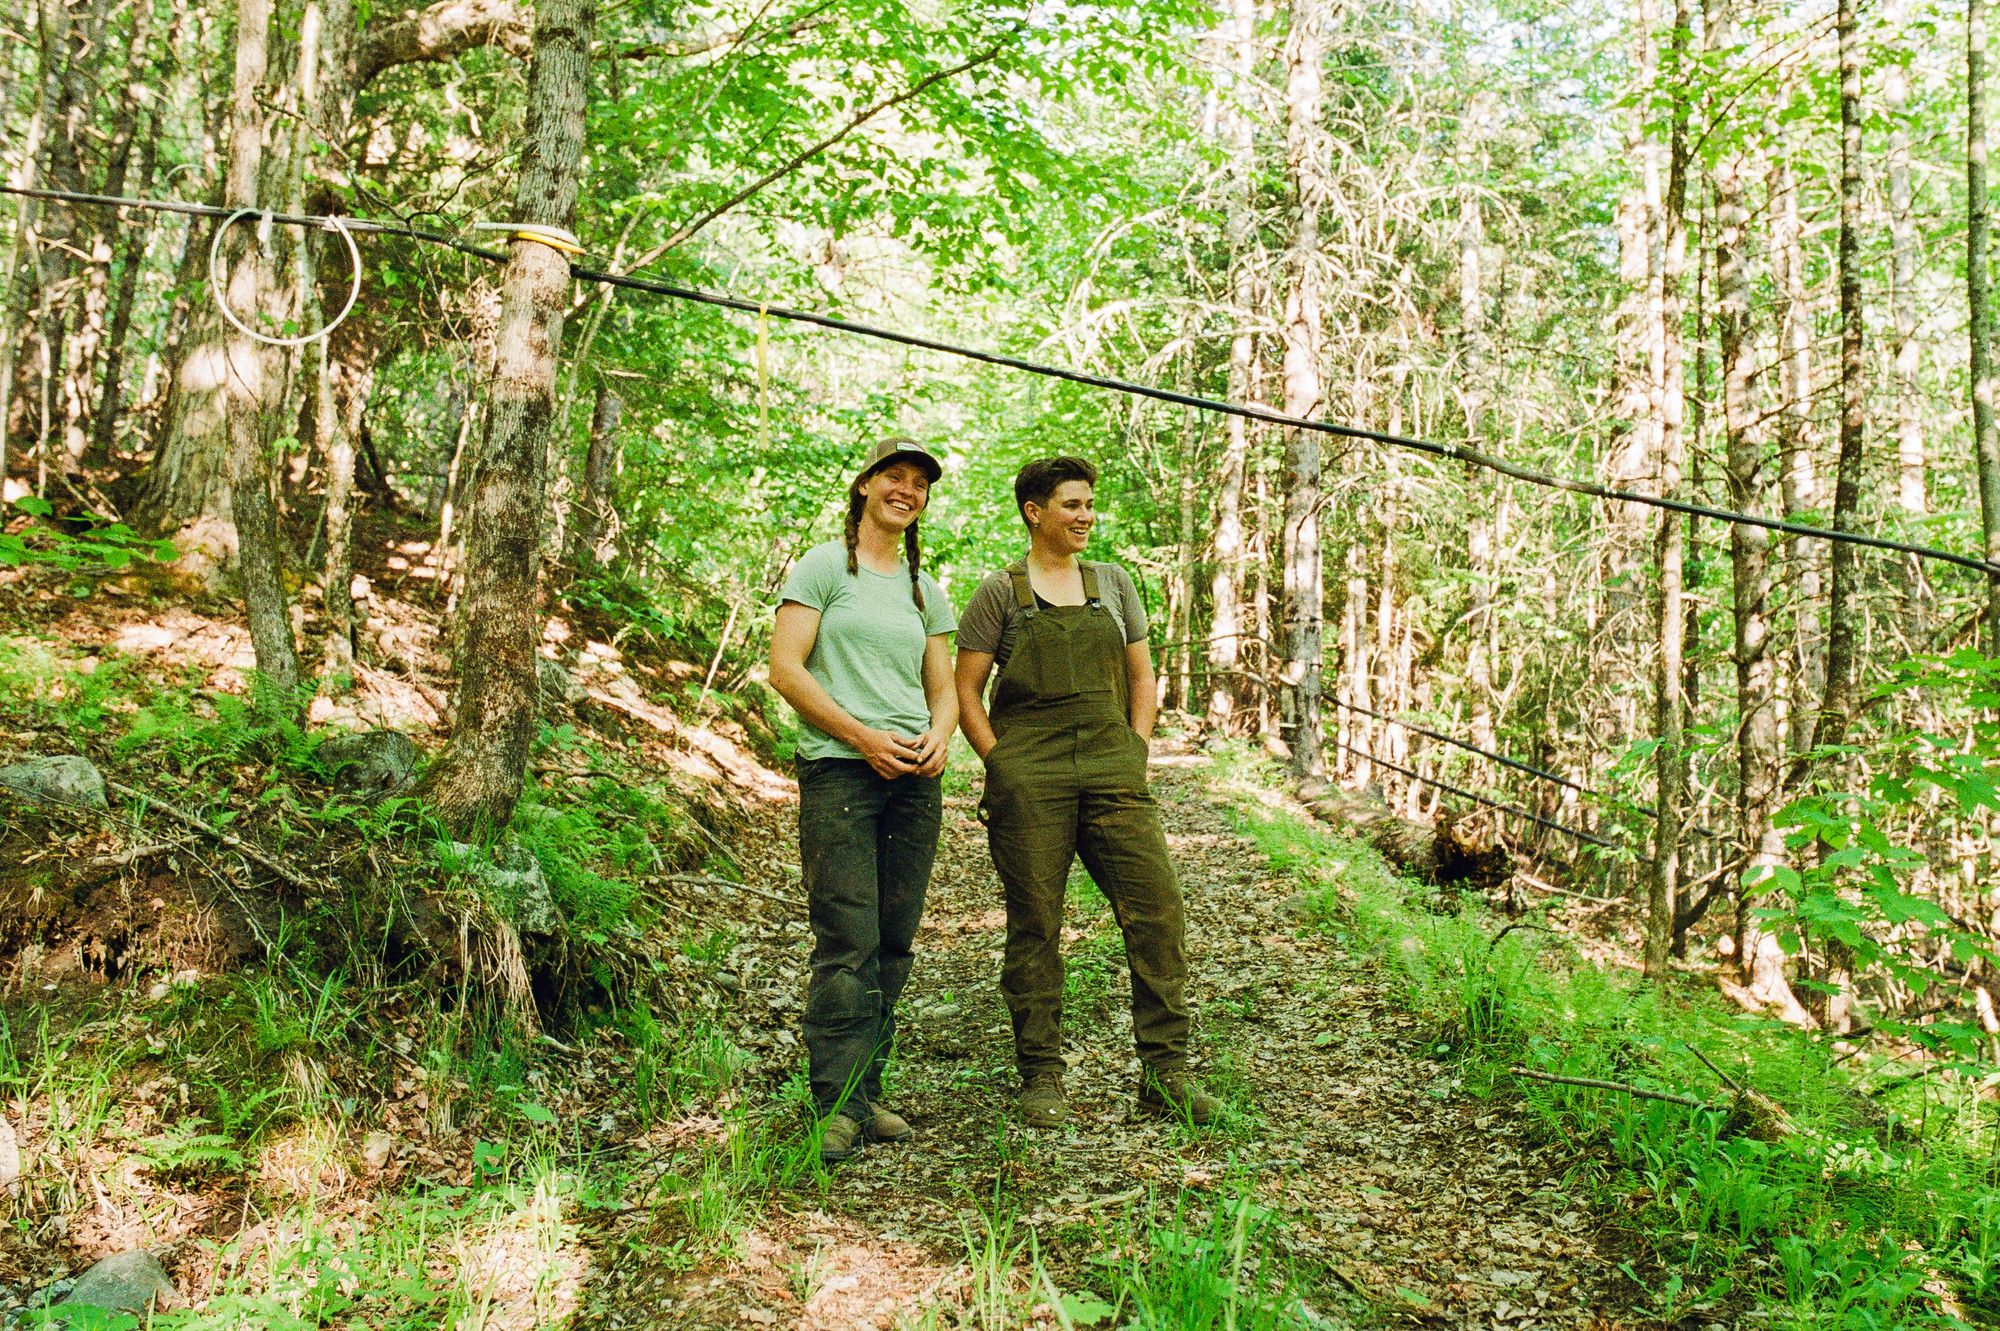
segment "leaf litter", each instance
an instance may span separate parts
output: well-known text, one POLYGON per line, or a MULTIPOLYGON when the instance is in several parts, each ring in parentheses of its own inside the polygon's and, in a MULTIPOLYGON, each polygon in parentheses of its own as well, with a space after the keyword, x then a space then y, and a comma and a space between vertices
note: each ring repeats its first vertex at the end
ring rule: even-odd
MULTIPOLYGON (((1435 1025, 1402 1005, 1380 962, 1302 919, 1301 884, 1276 871, 1233 824, 1230 803, 1198 754, 1155 765, 1155 784, 1187 903, 1196 1067, 1233 1107, 1222 1129, 1203 1132, 1139 1116, 1124 964, 1109 910, 1080 873, 1072 879, 1066 951, 1072 975, 1065 1028, 1071 1120, 1061 1132, 1030 1133, 1013 1122, 1012 1033, 997 983, 1005 920, 972 795, 952 794, 889 1079, 888 1101, 918 1129, 913 1141, 873 1146, 818 1186, 779 1187, 745 1223, 731 1252, 680 1275, 649 1271, 643 1256, 603 1268, 586 1299, 591 1325, 839 1328, 982 1325, 968 1308, 968 1248, 995 1224, 1008 1224, 1063 1289, 1082 1290, 1146 1228, 1132 1221, 1169 1222, 1182 1195, 1216 1200, 1241 1180, 1277 1219, 1274 1247, 1294 1271, 1304 1326, 1410 1325, 1608 1330, 1647 1320, 1628 1311, 1639 1292, 1619 1264, 1635 1260, 1614 1216, 1595 1211, 1570 1183, 1575 1148, 1550 1142, 1516 1103, 1477 1096, 1437 1054, 1435 1025)), ((756 815, 736 845, 750 886, 797 901, 796 912, 759 902, 719 972, 734 1040, 753 1053, 744 1093, 769 1105, 804 1062, 796 1028, 810 947, 793 850, 795 807, 782 802, 756 815)), ((634 1253, 673 1228, 641 1215, 621 1232, 634 1253)), ((1060 1327, 1055 1310, 1028 1297, 1020 1326, 1060 1327)))

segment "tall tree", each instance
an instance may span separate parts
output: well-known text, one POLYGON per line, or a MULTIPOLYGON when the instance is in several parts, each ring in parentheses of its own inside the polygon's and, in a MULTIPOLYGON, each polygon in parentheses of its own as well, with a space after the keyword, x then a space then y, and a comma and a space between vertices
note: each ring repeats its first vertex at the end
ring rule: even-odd
MULTIPOLYGON (((1658 579, 1655 613, 1656 643, 1654 694, 1655 769, 1658 788, 1654 861, 1650 881, 1645 957, 1647 975, 1664 975, 1678 922, 1681 852, 1687 785, 1687 759, 1683 735, 1682 660, 1685 631, 1684 568, 1685 528, 1674 514, 1661 510, 1655 544, 1658 579)), ((1687 133, 1693 0, 1677 0, 1664 76, 1672 101, 1668 170, 1661 220, 1663 249, 1657 341, 1660 367, 1659 492, 1662 497, 1677 497, 1685 461, 1683 343, 1686 193, 1689 161, 1687 133)))
MULTIPOLYGON (((1223 114, 1228 138, 1229 164, 1225 210, 1232 320, 1226 391, 1230 402, 1249 401, 1257 345, 1254 213, 1255 167, 1255 0, 1229 0, 1230 77, 1223 114)), ((1229 727, 1245 690, 1241 668, 1247 619, 1244 607, 1245 549, 1243 504, 1250 445, 1250 421, 1231 415, 1224 424, 1225 436, 1216 489, 1210 627, 1207 656, 1209 673, 1208 724, 1219 729, 1229 727)))
MULTIPOLYGON (((1497 628, 1494 605, 1498 572, 1494 546, 1498 490, 1484 469, 1467 466, 1464 478, 1467 501, 1467 550, 1471 603, 1466 619, 1466 682, 1472 742, 1490 751, 1498 748, 1494 715, 1493 642, 1497 628)), ((1459 365, 1458 388, 1466 440, 1472 448, 1482 449, 1487 396, 1486 363, 1485 223, 1477 185, 1469 180, 1459 185, 1457 249, 1458 261, 1459 365)), ((1476 94, 1468 100, 1461 122, 1468 132, 1476 132, 1484 99, 1476 94)))
MULTIPOLYGON (((237 545, 237 563, 258 669, 276 700, 288 700, 299 683, 299 669, 283 575, 267 426, 271 423, 275 398, 281 397, 286 358, 237 329, 226 342, 221 365, 228 496, 237 545)), ((273 23, 273 0, 242 0, 237 7, 236 63, 225 204, 234 208, 255 207, 263 164, 262 126, 273 23)), ((242 320, 256 319, 265 309, 264 261, 248 225, 238 225, 223 236, 224 251, 234 259, 225 293, 242 320)))
MULTIPOLYGON (((1898 469, 1897 504, 1913 529, 1927 511, 1927 482, 1921 387, 1918 381, 1920 351, 1916 333, 1918 294, 1916 290, 1917 241, 1913 202, 1909 113, 1909 70, 1902 53, 1890 52, 1882 70, 1883 101, 1888 125, 1886 172, 1891 253, 1890 318, 1892 337, 1890 356, 1895 403, 1898 469)), ((1923 568, 1911 555, 1900 562, 1905 604, 1905 623, 1913 644, 1926 638, 1923 568)), ((1884 7, 1884 24, 1890 32, 1903 32, 1908 20, 1908 0, 1890 0, 1884 7)))
MULTIPOLYGON (((1815 459, 1812 356, 1814 315, 1807 286, 1800 176, 1795 163, 1799 150, 1796 120, 1768 117, 1774 148, 1769 176, 1772 280, 1777 305, 1780 397, 1776 418, 1781 507, 1788 518, 1802 521, 1818 502, 1818 477, 1815 459)), ((1794 570, 1795 593, 1792 605, 1795 646, 1795 698, 1818 697, 1825 672, 1820 647, 1823 582, 1817 546, 1790 539, 1784 545, 1794 570)), ((1787 741, 1791 751, 1802 751, 1810 745, 1813 709, 1801 702, 1792 705, 1787 741)), ((1780 103, 1794 95, 1788 78, 1780 103)))
MULTIPOLYGON (((1841 335, 1839 448, 1836 465, 1833 523, 1841 531, 1857 531, 1865 428, 1865 397, 1860 245, 1862 190, 1861 79, 1857 0, 1840 0, 1838 9, 1841 158, 1838 250, 1841 335)), ((1857 675, 1858 609, 1856 587, 1859 567, 1857 547, 1844 542, 1833 545, 1828 605, 1828 639, 1825 692, 1814 734, 1814 745, 1836 745, 1843 742, 1853 709, 1857 675)))
MULTIPOLYGON (((464 833, 505 827, 521 792, 538 715, 539 568, 547 450, 553 429, 559 357, 570 290, 568 260, 562 252, 535 241, 516 241, 506 268, 488 410, 476 476, 468 490, 465 590, 459 610, 454 653, 459 673, 448 746, 426 774, 422 793, 443 822, 464 833)), ((597 17, 593 0, 547 0, 538 11, 515 215, 523 223, 568 228, 574 219, 584 138, 590 47, 597 17)))
MULTIPOLYGON (((1316 420, 1322 405, 1323 295, 1321 289, 1320 212, 1330 189, 1322 123, 1323 0, 1292 0, 1291 28, 1286 47, 1287 168, 1295 200, 1288 289, 1282 318, 1284 411, 1289 416, 1316 420)), ((1323 767, 1322 678, 1323 579, 1319 532, 1322 483, 1320 435, 1291 425, 1285 429, 1284 508, 1281 551, 1284 635, 1281 679, 1289 706, 1291 770, 1300 779, 1319 775, 1323 767)))
MULTIPOLYGON (((1756 889, 1785 858, 1783 834, 1773 821, 1781 789, 1782 753, 1777 711, 1776 662, 1772 652, 1771 534, 1763 529, 1732 523, 1730 535, 1736 711, 1737 835, 1745 868, 1734 877, 1736 916, 1734 938, 1742 979, 1756 1001, 1795 1018, 1802 1012, 1784 976, 1784 955, 1776 939, 1756 924, 1756 889)), ((1767 512, 1769 487, 1765 471, 1764 413, 1754 391, 1761 372, 1751 326, 1750 212, 1745 181, 1753 169, 1746 152, 1732 145, 1719 155, 1713 174, 1716 209, 1717 330, 1723 369, 1727 505, 1742 512, 1767 512)), ((1730 51, 1738 41, 1734 0, 1709 0, 1705 26, 1712 49, 1730 51)), ((1773 172, 1769 193, 1774 232, 1797 214, 1789 175, 1773 172)), ((1778 263, 1796 262, 1796 235, 1773 247, 1778 263)), ((1790 319, 1784 274, 1773 273, 1781 292, 1781 325, 1790 319)), ((1781 423, 1798 421, 1787 402, 1777 417, 1781 423)), ((1789 367, 1792 352, 1781 336, 1780 360, 1789 367)))
MULTIPOLYGON (((1988 562, 2000 562, 2000 427, 1996 427, 1989 255, 1990 218, 1987 185, 1988 154, 1984 76, 1986 51, 1986 0, 1967 0, 1966 98, 1967 102, 1967 229, 1966 250, 1969 320, 1971 399, 1984 553, 1988 562)), ((2000 656, 2000 574, 1989 574, 1985 643, 1987 654, 2000 656)))

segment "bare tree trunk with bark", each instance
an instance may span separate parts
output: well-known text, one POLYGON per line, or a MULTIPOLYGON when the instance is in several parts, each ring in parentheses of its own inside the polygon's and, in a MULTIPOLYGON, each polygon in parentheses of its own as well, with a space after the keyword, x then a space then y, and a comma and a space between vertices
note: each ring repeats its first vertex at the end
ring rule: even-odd
MULTIPOLYGON (((1655 760, 1658 789, 1654 864, 1650 880, 1645 956, 1646 974, 1657 977, 1665 974, 1678 918, 1681 850, 1687 787, 1687 760, 1683 742, 1681 689, 1685 607, 1683 579, 1684 528, 1677 515, 1662 511, 1655 545, 1658 570, 1654 706, 1655 760)), ((1665 79, 1675 91, 1666 188, 1662 211, 1663 255, 1658 344, 1661 364, 1659 494, 1675 498, 1680 488, 1685 454, 1682 326, 1686 241, 1684 224, 1689 151, 1687 141, 1688 102, 1684 91, 1692 23, 1692 0, 1678 0, 1665 79)))
MULTIPOLYGON (((1865 391, 1860 257, 1861 197, 1861 84, 1857 0, 1840 0, 1838 11, 1841 136, 1840 212, 1838 245, 1841 330, 1841 408, 1833 516, 1835 529, 1857 531, 1865 429, 1865 391)), ((1857 683, 1858 601, 1858 548, 1844 542, 1834 544, 1831 554, 1825 691, 1814 733, 1814 746, 1842 744, 1852 714, 1857 683)))
MULTIPOLYGON (((458 619, 455 655, 460 673, 448 746, 423 779, 423 795, 446 825, 464 833, 505 828, 521 792, 538 715, 540 615, 537 588, 547 444, 552 430, 561 343, 570 290, 567 257, 547 245, 517 240, 506 271, 491 393, 480 463, 468 502, 466 587, 458 619)), ((539 9, 528 89, 524 152, 514 214, 523 223, 571 226, 578 193, 591 43, 596 16, 593 0, 550 0, 539 9)))
MULTIPOLYGON (((141 276, 152 228, 134 227, 125 236, 119 282, 113 295, 97 401, 92 421, 91 452, 108 460, 115 454, 118 422, 124 410, 123 382, 126 346, 130 332, 141 276)), ((150 195, 158 160, 156 122, 148 121, 138 132, 140 161, 134 190, 142 198, 150 195)))
MULTIPOLYGON (((227 446, 226 477, 237 548, 237 568, 258 668, 273 703, 288 708, 299 683, 299 667, 284 583, 267 432, 270 401, 283 378, 283 361, 240 330, 229 338, 224 354, 227 378, 222 390, 227 446)), ((226 202, 239 209, 255 205, 262 168, 262 100, 273 22, 272 0, 239 0, 235 89, 226 202)), ((234 251, 226 295, 242 319, 258 318, 266 288, 263 259, 247 228, 239 225, 225 239, 225 253, 234 251)))
POLYGON ((354 614, 352 596, 351 538, 358 440, 374 375, 370 349, 359 332, 347 337, 345 327, 329 340, 325 370, 320 380, 316 402, 320 438, 326 451, 326 547, 323 577, 324 674, 334 679, 352 674, 354 666, 354 614))
MULTIPOLYGON (((1776 418, 1781 505, 1786 517, 1802 521, 1819 500, 1812 413, 1813 385, 1812 370, 1813 314, 1807 294, 1799 175, 1794 164, 1797 134, 1791 126, 1778 124, 1767 120, 1776 150, 1769 178, 1773 283, 1779 332, 1779 383, 1782 391, 1776 418)), ((1794 699, 1818 698, 1823 682, 1820 551, 1816 545, 1788 538, 1782 546, 1793 572, 1794 699)), ((1810 746, 1812 707, 1794 701, 1790 713, 1786 749, 1798 753, 1810 746)))
MULTIPOLYGON (((1887 173, 1891 259, 1890 309, 1893 334, 1891 357, 1897 426, 1898 504, 1911 528, 1916 530, 1927 511, 1927 469, 1919 384, 1919 346, 1916 334, 1916 227, 1912 209, 1911 148, 1908 122, 1909 78, 1907 66, 1892 58, 1883 65, 1883 94, 1889 127, 1887 173)), ((1927 594, 1922 563, 1913 556, 1905 556, 1898 565, 1903 585, 1905 625, 1912 648, 1928 640, 1927 594)), ((1884 9, 1885 25, 1890 32, 1902 32, 1907 22, 1907 0, 1892 0, 1884 9)))
MULTIPOLYGON (((1800 1010, 1784 974, 1785 957, 1775 938, 1756 924, 1754 914, 1757 886, 1786 855, 1782 834, 1772 823, 1781 791, 1782 752, 1776 699, 1776 662, 1772 654, 1771 533, 1734 523, 1730 528, 1737 716, 1737 832, 1746 867, 1734 879, 1735 924, 1733 942, 1742 977, 1757 1003, 1789 1014, 1800 1010)), ((1742 512, 1767 512, 1769 486, 1765 479, 1764 414, 1754 392, 1761 373, 1751 329, 1752 294, 1746 180, 1752 169, 1742 152, 1732 151, 1721 156, 1713 175, 1717 217, 1716 259, 1718 296, 1716 320, 1723 367, 1728 506, 1742 512)), ((1707 26, 1710 42, 1725 49, 1734 42, 1733 0, 1711 0, 1707 26)), ((1788 177, 1773 174, 1771 194, 1790 188, 1788 177)), ((1772 216, 1782 219, 1784 204, 1796 202, 1772 197, 1772 216)), ((1781 341, 1780 361, 1789 362, 1790 352, 1781 341)), ((1782 263, 1785 247, 1778 243, 1772 251, 1782 263)), ((1796 421, 1788 410, 1782 410, 1778 421, 1796 421)))
MULTIPOLYGON (((1463 476, 1467 501, 1467 560, 1470 579, 1470 604, 1466 619, 1465 667, 1470 736, 1475 744, 1490 751, 1498 748, 1494 708, 1493 658, 1490 647, 1495 625, 1496 556, 1494 547, 1497 492, 1488 472, 1468 465, 1463 476)), ((1466 440, 1473 449, 1486 450, 1483 436, 1486 401, 1485 365, 1484 220, 1475 187, 1460 185, 1457 244, 1459 264, 1459 394, 1466 440)))
POLYGON ((570 530, 570 548, 567 562, 576 576, 590 576, 603 568, 608 556, 607 543, 616 535, 616 510, 613 501, 612 480, 619 444, 623 399, 604 381, 597 385, 583 478, 570 530))
MULTIPOLYGON (((1970 376, 1980 508, 1986 560, 2000 563, 2000 427, 1996 427, 1989 252, 1990 219, 1987 180, 1988 155, 1984 77, 1986 46, 1986 0, 1967 0, 1967 167, 1968 199, 1966 255, 1970 325, 1970 376)), ((1989 575, 1985 641, 1987 654, 2000 656, 2000 574, 1989 575)))
MULTIPOLYGON (((1249 402, 1256 349, 1253 250, 1254 132, 1255 0, 1230 0, 1231 72, 1227 118, 1230 159, 1225 223, 1230 267, 1232 333, 1227 374, 1227 398, 1234 402, 1249 402)), ((1205 716, 1210 727, 1229 730, 1245 692, 1241 671, 1246 662, 1243 639, 1247 622, 1243 606, 1245 549, 1243 511, 1246 470, 1250 452, 1250 423, 1239 416, 1228 417, 1216 491, 1210 626, 1207 654, 1210 684, 1205 716)))
MULTIPOLYGON (((1319 218, 1329 188, 1322 129, 1323 0, 1292 0, 1292 26, 1286 47, 1287 159, 1297 206, 1291 260, 1293 282, 1284 306, 1284 409, 1287 415, 1316 420, 1322 405, 1321 359, 1323 311, 1321 292, 1319 218)), ((1283 580, 1284 660, 1280 676, 1288 706, 1290 767, 1296 778, 1317 777, 1323 770, 1321 699, 1323 584, 1318 515, 1322 489, 1320 436, 1313 431, 1287 426, 1284 468, 1283 580)))

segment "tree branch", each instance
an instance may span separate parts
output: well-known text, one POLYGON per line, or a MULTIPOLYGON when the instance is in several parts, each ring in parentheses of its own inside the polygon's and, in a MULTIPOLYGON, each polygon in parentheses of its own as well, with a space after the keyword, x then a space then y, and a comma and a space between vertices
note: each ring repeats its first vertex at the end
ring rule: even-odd
POLYGON ((434 4, 391 21, 368 27, 357 44, 354 59, 354 86, 361 89, 388 68, 410 63, 447 62, 469 50, 487 46, 500 46, 517 59, 527 61, 532 51, 532 17, 514 0, 440 0, 434 4))
POLYGON ((957 65, 930 75, 898 93, 882 99, 863 109, 830 134, 801 151, 716 205, 680 227, 666 239, 638 259, 627 272, 637 272, 687 241, 713 221, 838 143, 878 115, 915 98, 933 86, 995 59, 1005 48, 1004 41, 957 65))
POLYGON ((1614 1081, 1565 1076, 1516 1066, 1510 1069, 1512 1075, 1551 1083, 1624 1093, 1634 1097, 1661 1101, 1696 1109, 1717 1110, 1717 1106, 1691 1096, 1654 1090, 1614 1081))
MULTIPOLYGON (((594 59, 638 60, 658 58, 679 59, 703 54, 738 43, 749 34, 749 28, 693 34, 677 39, 620 47, 604 46, 594 53, 594 59)), ((773 36, 796 37, 832 21, 822 12, 826 6, 822 6, 776 30, 773 36)))
MULTIPOLYGON (((532 51, 532 15, 516 0, 440 0, 432 5, 372 26, 361 35, 354 55, 354 84, 362 88, 389 68, 412 63, 447 62, 477 47, 498 46, 514 57, 526 62, 532 51)), ((681 38, 621 47, 603 45, 592 53, 593 59, 633 60, 692 57, 735 44, 749 34, 747 28, 691 34, 681 38)), ((776 31, 776 35, 793 38, 829 22, 822 5, 776 31)))

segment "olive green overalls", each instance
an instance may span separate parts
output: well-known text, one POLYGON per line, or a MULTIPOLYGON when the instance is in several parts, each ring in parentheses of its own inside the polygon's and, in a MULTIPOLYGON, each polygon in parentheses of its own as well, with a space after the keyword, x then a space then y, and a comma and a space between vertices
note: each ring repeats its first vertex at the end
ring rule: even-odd
POLYGON ((1180 1072, 1186 1065, 1190 1022, 1184 992, 1186 972, 1182 902, 1146 771, 1147 744, 1129 724, 1126 643, 1118 618, 1101 603, 1095 569, 1082 567, 1085 605, 1038 606, 1023 562, 1008 568, 1018 608, 1015 645, 993 688, 990 715, 998 741, 987 756, 983 807, 991 855, 1006 892, 1007 936, 1001 984, 1012 1018, 1022 1082, 1063 1070, 1061 1024, 1064 971, 1060 948, 1066 883, 1073 858, 1078 855, 1110 903, 1124 939, 1132 987, 1133 1030, 1140 1059, 1153 1073, 1180 1072))

